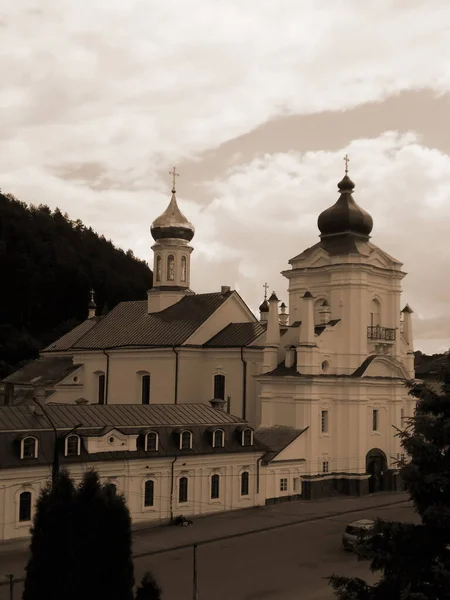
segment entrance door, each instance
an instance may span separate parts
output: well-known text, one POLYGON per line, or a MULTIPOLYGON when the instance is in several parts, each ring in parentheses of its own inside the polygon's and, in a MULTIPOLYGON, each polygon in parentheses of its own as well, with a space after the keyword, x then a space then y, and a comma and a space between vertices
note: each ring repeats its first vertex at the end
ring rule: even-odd
POLYGON ((385 454, 381 450, 375 449, 367 453, 366 462, 366 470, 369 475, 369 493, 373 493, 383 491, 384 487, 384 477, 387 467, 387 462, 385 454))

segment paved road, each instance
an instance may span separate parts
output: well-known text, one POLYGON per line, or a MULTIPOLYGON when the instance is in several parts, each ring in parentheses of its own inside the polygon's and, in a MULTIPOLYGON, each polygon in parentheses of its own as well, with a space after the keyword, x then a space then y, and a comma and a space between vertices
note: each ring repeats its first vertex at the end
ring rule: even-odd
MULTIPOLYGON (((417 521, 410 504, 406 504, 391 507, 368 509, 363 515, 359 512, 291 526, 282 529, 249 535, 229 540, 198 546, 197 557, 200 600, 310 600, 333 600, 333 594, 324 578, 334 572, 342 575, 359 576, 371 581, 376 577, 369 572, 367 563, 357 561, 355 556, 342 550, 340 545, 343 528, 351 520, 380 516, 386 519, 410 521, 417 521)), ((192 600, 192 548, 135 559, 135 570, 137 582, 146 570, 152 569, 164 590, 163 600, 192 600)), ((8 589, 0 586, 0 600, 8 600, 8 589)), ((21 584, 15 586, 14 595, 16 599, 21 598, 21 584)))

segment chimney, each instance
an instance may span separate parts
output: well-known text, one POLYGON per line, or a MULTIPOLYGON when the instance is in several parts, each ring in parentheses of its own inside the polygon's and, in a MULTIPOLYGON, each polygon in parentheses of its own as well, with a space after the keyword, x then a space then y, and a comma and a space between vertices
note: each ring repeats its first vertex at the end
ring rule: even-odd
POLYGON ((313 303, 314 299, 312 295, 309 291, 306 291, 303 297, 301 317, 300 336, 299 342, 302 344, 315 344, 314 337, 315 333, 314 328, 314 308, 313 303))
POLYGON ((331 309, 327 300, 324 300, 319 309, 320 321, 321 324, 325 324, 329 322, 330 321, 331 313, 331 309))
POLYGON ((224 295, 230 292, 231 291, 231 287, 229 286, 221 286, 221 294, 224 295))
POLYGON ((88 306, 88 319, 94 318, 96 316, 96 312, 97 306, 95 302, 94 297, 95 293, 93 289, 92 288, 90 292, 91 296, 88 306))
POLYGON ((225 408, 226 401, 223 399, 213 398, 215 399, 210 400, 210 403, 212 407, 216 410, 224 411, 224 406, 225 408))
POLYGON ((288 316, 289 316, 286 311, 286 306, 284 302, 282 302, 280 306, 279 322, 281 327, 287 327, 288 325, 288 316))

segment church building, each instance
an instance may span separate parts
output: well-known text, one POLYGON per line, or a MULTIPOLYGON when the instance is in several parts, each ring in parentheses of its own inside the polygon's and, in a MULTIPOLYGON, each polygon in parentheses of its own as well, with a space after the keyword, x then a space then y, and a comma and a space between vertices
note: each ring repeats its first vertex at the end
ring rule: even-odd
POLYGON ((104 317, 96 316, 95 295, 91 296, 88 319, 42 351, 38 359, 4 379, 8 404, 29 404, 36 395, 47 404, 176 405, 220 402, 223 410, 249 423, 268 452, 264 460, 273 467, 270 497, 319 497, 334 493, 362 494, 381 489, 396 489, 396 465, 402 454, 396 431, 413 413, 415 402, 408 394, 404 381, 415 378, 411 310, 407 304, 401 311, 402 264, 369 241, 374 221, 353 199, 354 184, 345 168, 337 202, 317 217, 321 241, 289 260, 290 268, 282 272, 288 283, 288 306, 280 302, 275 292, 261 304, 258 319, 237 292, 224 284, 220 290, 199 294, 190 289, 191 261, 195 228, 179 209, 174 182, 169 206, 151 225, 154 282, 147 299, 120 303, 104 317), (289 469, 295 463, 295 478, 289 469))

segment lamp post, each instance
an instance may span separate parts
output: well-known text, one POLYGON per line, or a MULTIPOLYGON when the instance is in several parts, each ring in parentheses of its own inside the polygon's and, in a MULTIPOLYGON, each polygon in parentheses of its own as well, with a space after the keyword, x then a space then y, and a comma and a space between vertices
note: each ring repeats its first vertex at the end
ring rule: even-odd
MULTIPOLYGON (((54 483, 58 474, 59 470, 59 455, 58 442, 59 440, 56 427, 53 421, 49 416, 47 412, 37 398, 33 397, 33 401, 37 404, 42 411, 47 420, 50 424, 53 430, 54 434, 53 462, 52 463, 52 483, 54 483)), ((80 427, 82 427, 81 422, 74 427, 65 435, 68 436, 74 432, 80 427)))

